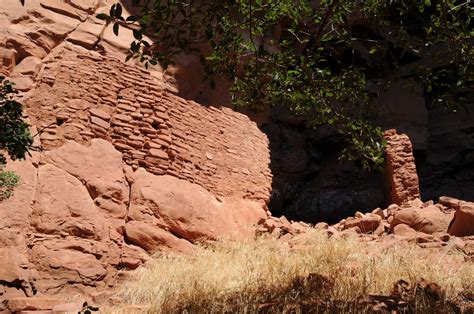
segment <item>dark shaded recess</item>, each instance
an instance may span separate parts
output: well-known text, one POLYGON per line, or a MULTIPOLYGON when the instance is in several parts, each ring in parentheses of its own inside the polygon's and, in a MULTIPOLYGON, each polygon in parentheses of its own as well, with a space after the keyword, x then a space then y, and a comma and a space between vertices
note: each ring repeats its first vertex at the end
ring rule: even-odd
POLYGON ((415 54, 399 47, 396 47, 393 43, 389 43, 389 47, 391 54, 395 59, 397 65, 399 66, 403 66, 408 64, 414 62, 421 60, 421 58, 415 54))
MULTIPOLYGON (((274 216, 285 215, 288 219, 301 220, 314 223, 319 221, 336 222, 359 211, 366 212, 375 208, 389 205, 383 196, 382 183, 383 174, 363 171, 357 163, 349 162, 338 162, 339 152, 344 146, 344 141, 325 126, 314 130, 306 129, 302 120, 290 116, 286 110, 277 106, 272 109, 270 120, 260 128, 267 134, 270 144, 271 170, 273 174, 272 187, 273 191, 269 207, 274 216)), ((426 147, 414 147, 414 154, 420 185, 422 201, 432 200, 437 201, 439 197, 445 195, 474 202, 474 102, 470 104, 458 107, 455 112, 447 110, 440 106, 428 106, 428 135, 426 147)), ((399 125, 398 129, 403 132, 404 125, 399 125)))
POLYGON ((429 129, 428 148, 424 151, 416 151, 415 157, 420 181, 420 188, 423 200, 436 199, 440 196, 446 195, 470 201, 474 201, 474 102, 470 102, 470 104, 457 108, 456 112, 448 111, 440 107, 433 107, 429 108, 429 129))
MULTIPOLYGON (((15 279, 14 281, 10 282, 2 280, 0 280, 0 289, 2 286, 5 287, 15 289, 21 294, 20 290, 25 296, 29 296, 36 295, 37 291, 35 287, 34 286, 34 282, 28 282, 24 280, 20 279, 15 279)), ((0 307, 1 309, 1 305, 0 303, 0 307)))
POLYGON ((299 220, 313 223, 321 221, 334 222, 353 214, 357 211, 366 212, 384 204, 384 200, 381 185, 381 174, 376 172, 365 172, 356 162, 339 162, 339 153, 344 146, 344 141, 329 128, 308 129, 296 118, 290 117, 284 108, 276 107, 272 110, 271 119, 260 128, 267 135, 270 142, 270 154, 271 160, 270 167, 273 175, 271 200, 268 207, 274 216, 285 215, 288 219, 299 220))
MULTIPOLYGON (((132 5, 132 0, 122 0, 120 2, 127 11, 128 12, 132 15, 136 15, 140 14, 140 12, 139 7, 132 5)), ((143 1, 140 2, 143 4, 143 1)))
POLYGON ((65 122, 66 122, 67 118, 56 117, 56 123, 59 127, 60 126, 65 122))

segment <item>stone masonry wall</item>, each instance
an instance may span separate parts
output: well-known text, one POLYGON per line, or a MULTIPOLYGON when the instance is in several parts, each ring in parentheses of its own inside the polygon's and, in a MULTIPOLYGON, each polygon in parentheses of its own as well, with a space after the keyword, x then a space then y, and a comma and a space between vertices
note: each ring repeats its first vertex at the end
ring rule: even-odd
POLYGON ((409 201, 420 197, 419 182, 416 170, 415 160, 413 154, 412 144, 409 138, 406 134, 397 134, 396 130, 392 129, 385 132, 384 136, 387 141, 386 153, 385 170, 384 174, 385 180, 386 200, 391 204, 396 204, 401 205, 409 201))
POLYGON ((112 142, 116 149, 122 152, 124 161, 134 169, 142 166, 155 175, 168 174, 200 185, 218 196, 238 196, 267 203, 270 195, 271 174, 269 168, 269 154, 261 154, 267 150, 268 140, 248 118, 227 108, 204 107, 191 101, 186 101, 163 90, 160 84, 145 69, 125 64, 120 60, 105 57, 68 44, 51 56, 39 75, 41 79, 33 94, 26 102, 32 120, 38 128, 44 130, 40 137, 43 147, 48 150, 59 147, 68 139, 87 145, 92 138, 102 138, 112 142))
POLYGON ((12 197, 0 203, 0 313, 7 309, 5 301, 39 295, 84 296, 100 303, 110 299, 115 289, 128 275, 124 271, 136 269, 155 252, 193 252, 195 243, 223 237, 254 237, 256 224, 268 215, 263 206, 269 201, 272 178, 269 169, 270 160, 267 137, 245 116, 226 108, 218 109, 187 101, 172 94, 176 89, 165 80, 162 68, 157 65, 147 70, 124 60, 133 35, 131 29, 121 28, 119 37, 114 35, 111 26, 102 33, 104 22, 94 17, 97 13, 108 12, 114 0, 48 0, 26 1, 23 7, 18 0, 2 0, 0 8, 0 72, 16 84, 18 100, 25 105, 33 134, 41 130, 34 143, 44 149, 40 152, 34 151, 26 161, 9 161, 6 168, 20 175, 20 182, 12 197))

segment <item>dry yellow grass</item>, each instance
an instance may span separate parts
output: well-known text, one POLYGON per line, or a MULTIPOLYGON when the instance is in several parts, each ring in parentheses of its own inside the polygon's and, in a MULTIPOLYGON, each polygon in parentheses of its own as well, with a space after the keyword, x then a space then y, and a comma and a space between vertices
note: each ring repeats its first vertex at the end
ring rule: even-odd
POLYGON ((133 277, 124 285, 120 294, 128 304, 150 304, 154 312, 171 312, 186 309, 190 312, 252 311, 252 306, 270 301, 293 302, 310 299, 327 301, 340 300, 350 303, 362 296, 389 294, 395 282, 401 279, 413 283, 422 278, 437 283, 445 289, 447 298, 452 298, 462 291, 472 291, 474 283, 474 266, 472 262, 464 261, 459 252, 453 251, 428 256, 427 251, 413 245, 393 246, 384 250, 375 244, 365 244, 354 238, 328 238, 326 234, 315 230, 305 235, 297 246, 291 247, 285 243, 269 238, 260 238, 254 241, 235 242, 223 241, 204 247, 191 256, 156 255, 153 260, 135 272, 133 277), (334 285, 319 291, 304 291, 304 287, 295 287, 295 278, 313 273, 320 274, 333 280, 334 285))

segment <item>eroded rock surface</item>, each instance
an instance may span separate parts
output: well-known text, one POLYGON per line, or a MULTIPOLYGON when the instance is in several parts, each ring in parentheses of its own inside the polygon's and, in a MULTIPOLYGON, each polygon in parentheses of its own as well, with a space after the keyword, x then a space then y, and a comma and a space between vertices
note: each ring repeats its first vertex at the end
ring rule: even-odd
POLYGON ((449 208, 453 208, 455 210, 454 217, 449 226, 448 232, 452 235, 457 236, 469 236, 474 235, 474 203, 456 199, 455 198, 443 196, 444 197, 440 197, 440 203, 445 206, 449 208))
MULTIPOLYGON (((124 27, 119 38, 114 36, 110 28, 100 37, 104 24, 93 15, 108 9, 107 1, 86 0, 56 1, 27 1, 23 8, 18 0, 5 0, 0 11, 0 71, 15 82, 34 129, 42 130, 37 140, 44 150, 23 161, 9 162, 8 167, 22 177, 13 197, 0 204, 0 301, 15 298, 21 303, 22 297, 41 294, 98 296, 107 294, 124 276, 121 270, 136 269, 155 251, 191 252, 196 249, 195 243, 223 237, 246 237, 255 235, 255 225, 269 216, 265 205, 269 203, 271 180, 267 137, 248 118, 227 108, 204 107, 171 94, 159 66, 146 71, 140 66, 123 63, 128 45, 134 36, 124 27)), ((0 312, 7 305, 0 302, 0 312)))
MULTIPOLYGON (((108 9, 107 4, 116 1, 82 0, 57 1, 53 0, 26 1, 25 8, 16 0, 3 0, 0 12, 0 72, 14 81, 34 128, 43 131, 39 137, 44 152, 35 154, 25 162, 9 162, 9 168, 21 175, 21 182, 12 198, 0 203, 0 301, 10 299, 9 308, 16 310, 77 310, 82 304, 65 304, 50 298, 23 298, 41 294, 89 295, 104 300, 125 274, 120 270, 135 270, 155 251, 192 253, 196 248, 195 243, 225 237, 246 237, 254 235, 255 229, 289 241, 312 227, 306 224, 268 216, 265 206, 269 203, 272 179, 267 139, 247 117, 225 108, 204 107, 176 96, 168 91, 177 89, 166 82, 160 67, 155 67, 148 71, 139 66, 124 63, 124 53, 133 37, 130 30, 122 28, 120 37, 114 36, 110 27, 101 35, 104 23, 93 16, 108 9)), ((381 237, 399 236, 425 244, 442 245, 458 235, 472 235, 472 205, 442 207, 431 204, 409 203, 419 197, 409 141, 404 135, 391 134, 389 156, 393 201, 407 207, 395 206, 350 218, 334 226, 319 225, 333 235, 349 233, 381 237)), ((313 175, 323 168, 327 172, 315 181, 324 181, 329 186, 339 186, 331 167, 321 162, 321 151, 295 132, 283 128, 273 132, 280 141, 273 159, 284 174, 313 175)), ((378 190, 359 186, 360 191, 331 190, 314 182, 293 205, 293 210, 304 208, 315 218, 319 211, 348 206, 345 198, 359 198, 371 204, 380 202, 378 190), (319 196, 314 203, 316 190, 319 196)), ((456 244, 471 255, 474 240, 468 238, 456 244)), ((346 179, 350 169, 341 169, 340 177, 346 179)), ((7 305, 1 302, 0 311, 7 305)))
POLYGON ((0 282, 6 283, 8 288, 0 297, 29 296, 39 293, 54 294, 91 294, 113 288, 120 278, 119 269, 134 269, 148 258, 148 253, 159 251, 190 252, 195 249, 193 243, 224 237, 253 237, 257 223, 268 215, 260 203, 237 196, 219 197, 197 184, 168 175, 157 176, 139 167, 133 174, 111 142, 100 139, 92 139, 87 147, 72 141, 67 141, 60 147, 44 152, 36 164, 31 160, 12 163, 8 166, 22 176, 22 182, 13 197, 0 204, 0 267, 0 282))
POLYGON ((384 172, 386 195, 386 200, 390 203, 401 205, 416 198, 420 198, 419 183, 411 141, 406 134, 397 134, 396 130, 393 129, 385 132, 384 136, 387 142, 385 167, 384 172))
POLYGON ((168 175, 160 176, 153 175, 140 168, 134 174, 134 181, 131 193, 131 205, 129 211, 129 218, 135 220, 158 226, 168 230, 175 235, 192 241, 212 239, 217 239, 223 237, 233 237, 241 235, 254 236, 254 227, 259 220, 267 216, 262 207, 251 201, 235 198, 226 198, 218 199, 203 188, 195 184, 168 175))

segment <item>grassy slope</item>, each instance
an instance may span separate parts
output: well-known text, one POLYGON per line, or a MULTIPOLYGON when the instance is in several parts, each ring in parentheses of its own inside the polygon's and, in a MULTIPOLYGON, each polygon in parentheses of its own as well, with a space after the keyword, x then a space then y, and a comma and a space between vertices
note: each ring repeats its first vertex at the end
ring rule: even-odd
POLYGON ((150 304, 154 312, 172 312, 186 309, 190 312, 220 312, 224 311, 237 312, 254 311, 259 305, 275 301, 280 304, 288 303, 340 301, 350 304, 359 298, 371 295, 389 295, 396 281, 403 279, 411 284, 423 278, 438 284, 446 291, 446 300, 454 299, 461 291, 472 291, 474 287, 474 266, 472 262, 464 260, 460 253, 447 249, 431 255, 414 245, 392 246, 384 249, 382 245, 363 243, 353 238, 329 238, 322 232, 315 231, 304 235, 291 246, 286 243, 268 238, 260 238, 255 241, 239 242, 223 241, 210 246, 204 247, 191 256, 172 256, 158 255, 150 262, 136 272, 134 277, 124 285, 121 294, 127 302, 138 304, 150 304), (319 274, 309 281, 308 274, 319 274))

